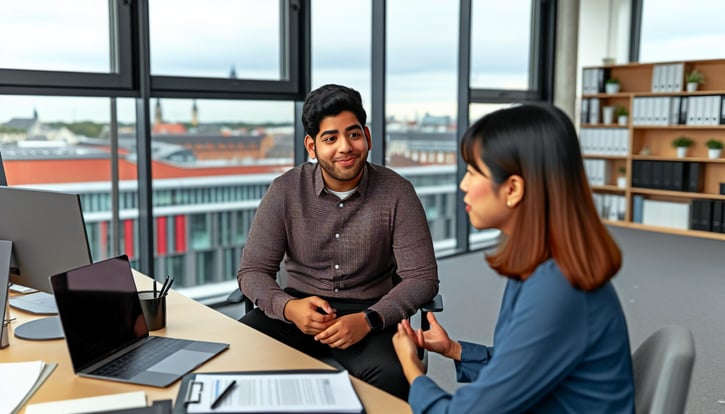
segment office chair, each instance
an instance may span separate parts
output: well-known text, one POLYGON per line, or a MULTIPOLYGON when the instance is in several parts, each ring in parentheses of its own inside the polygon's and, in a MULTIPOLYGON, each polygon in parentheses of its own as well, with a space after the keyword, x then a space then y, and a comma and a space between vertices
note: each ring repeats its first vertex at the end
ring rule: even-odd
POLYGON ((694 339, 690 330, 682 326, 670 325, 662 328, 653 333, 637 348, 632 357, 634 377, 635 395, 635 408, 637 413, 678 414, 683 413, 686 405, 695 355, 694 339))
MULTIPOLYGON (((441 312, 443 309, 443 299, 440 294, 436 294, 432 300, 419 307, 420 323, 420 328, 424 330, 428 330, 430 325, 427 319, 428 312, 441 312)), ((242 293, 241 289, 237 288, 229 294, 226 300, 226 304, 243 304, 245 314, 254 308, 254 303, 242 293)), ((425 349, 419 348, 418 353, 425 369, 427 370, 428 362, 428 354, 425 349)), ((277 275, 277 279, 281 285, 284 285, 286 278, 286 273, 283 262, 277 275)), ((337 366, 335 362, 325 359, 325 362, 337 366)), ((395 283, 399 282, 399 279, 393 282, 395 283)))

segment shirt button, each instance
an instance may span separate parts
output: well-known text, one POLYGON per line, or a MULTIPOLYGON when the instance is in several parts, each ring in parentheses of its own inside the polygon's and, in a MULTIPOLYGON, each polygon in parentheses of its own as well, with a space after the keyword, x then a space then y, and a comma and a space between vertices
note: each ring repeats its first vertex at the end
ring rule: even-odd
POLYGON ((335 287, 334 292, 339 292, 339 290, 340 289, 336 288, 335 287))
POLYGON ((339 233, 336 233, 335 236, 336 239, 339 239, 340 235, 339 233))
POLYGON ((339 264, 337 264, 333 267, 337 270, 340 268, 339 264))
POLYGON ((344 204, 343 203, 339 203, 339 207, 342 208, 344 204))

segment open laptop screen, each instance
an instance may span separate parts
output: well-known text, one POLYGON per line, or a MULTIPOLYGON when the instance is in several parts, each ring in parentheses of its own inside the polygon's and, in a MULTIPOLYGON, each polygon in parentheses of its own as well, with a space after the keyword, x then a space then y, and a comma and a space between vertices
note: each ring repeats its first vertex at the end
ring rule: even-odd
POLYGON ((116 351, 148 335, 148 331, 143 315, 128 258, 123 255, 64 272, 51 277, 51 281, 69 352, 75 371, 83 369, 116 351))

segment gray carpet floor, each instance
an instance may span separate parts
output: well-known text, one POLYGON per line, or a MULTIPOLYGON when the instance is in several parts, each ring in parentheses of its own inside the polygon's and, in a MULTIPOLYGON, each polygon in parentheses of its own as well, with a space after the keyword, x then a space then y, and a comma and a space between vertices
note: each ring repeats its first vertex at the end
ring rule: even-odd
MULTIPOLYGON (((725 413, 725 359, 723 343, 725 339, 725 242, 617 228, 610 228, 623 252, 623 267, 614 282, 627 317, 632 351, 650 334, 664 325, 676 324, 688 327, 694 334, 697 353, 686 413, 725 413)), ((440 291, 444 298, 445 310, 436 316, 452 337, 490 345, 505 280, 490 270, 484 260, 482 251, 439 260, 440 291)), ((458 387, 452 362, 432 353, 429 359, 428 375, 446 390, 453 392, 458 387)), ((242 312, 237 305, 218 309, 237 319, 242 312)))

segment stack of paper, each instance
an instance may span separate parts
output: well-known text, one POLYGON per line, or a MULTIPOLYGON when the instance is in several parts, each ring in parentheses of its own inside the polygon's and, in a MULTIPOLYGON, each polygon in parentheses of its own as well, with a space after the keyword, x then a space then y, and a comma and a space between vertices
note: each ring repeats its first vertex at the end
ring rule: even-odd
POLYGON ((104 411, 143 407, 147 407, 147 399, 144 391, 140 391, 130 392, 75 399, 64 400, 42 403, 28 405, 25 412, 27 414, 69 414, 92 413, 104 411))
POLYGON ((55 363, 50 364, 43 361, 28 361, 26 362, 20 362, 0 363, 0 413, 17 413, 43 383, 56 367, 55 363))

